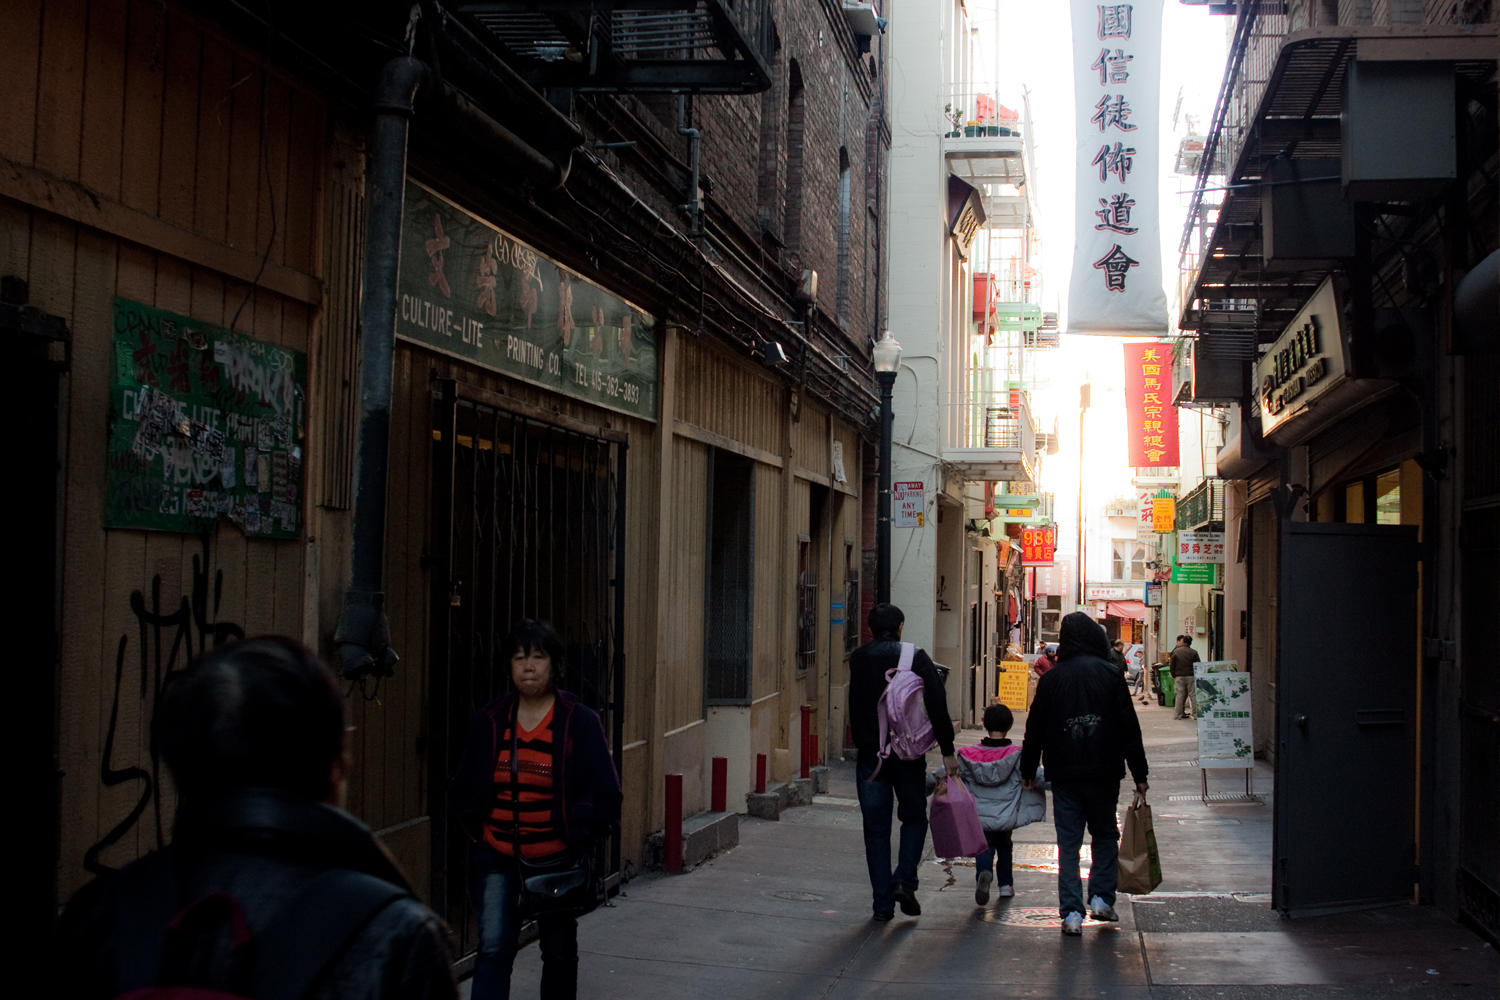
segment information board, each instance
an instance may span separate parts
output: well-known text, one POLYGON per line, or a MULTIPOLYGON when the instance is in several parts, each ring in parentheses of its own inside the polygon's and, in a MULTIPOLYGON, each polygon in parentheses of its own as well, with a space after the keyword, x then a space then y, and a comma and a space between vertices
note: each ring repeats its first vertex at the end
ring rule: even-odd
POLYGON ((1194 667, 1195 708, 1197 724, 1199 768, 1249 768, 1254 767, 1251 682, 1250 674, 1239 672, 1237 661, 1200 661, 1194 667))
POLYGON ((897 482, 892 484, 892 526, 897 527, 922 527, 925 522, 925 484, 920 481, 915 482, 897 482))
POLYGON ((998 696, 1002 704, 1014 711, 1022 711, 1027 710, 1029 665, 1023 661, 1003 661, 999 664, 998 683, 998 696))
POLYGON ((1225 563, 1225 533, 1221 531, 1179 531, 1176 537, 1176 561, 1180 564, 1225 563))
POLYGON ((518 240, 418 184, 407 181, 398 285, 397 335, 496 371, 611 409, 652 420, 657 416, 656 319, 617 295, 571 271, 518 240))
POLYGON ((300 532, 306 421, 306 355, 187 317, 117 297, 114 306, 114 373, 107 439, 104 527, 195 533, 211 529, 225 515, 252 537, 296 539, 300 532))

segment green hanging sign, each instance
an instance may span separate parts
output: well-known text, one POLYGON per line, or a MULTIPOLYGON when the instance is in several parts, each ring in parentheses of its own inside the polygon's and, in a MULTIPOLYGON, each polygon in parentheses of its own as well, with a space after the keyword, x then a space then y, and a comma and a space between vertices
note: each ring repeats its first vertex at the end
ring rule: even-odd
POLYGON ((657 319, 615 294, 573 272, 424 187, 407 182, 398 283, 397 336, 496 371, 607 408, 650 420, 657 418, 657 319))
POLYGON ((210 530, 225 515, 251 537, 295 539, 300 534, 306 425, 306 355, 184 316, 117 297, 114 307, 114 362, 106 457, 105 527, 195 533, 210 530))

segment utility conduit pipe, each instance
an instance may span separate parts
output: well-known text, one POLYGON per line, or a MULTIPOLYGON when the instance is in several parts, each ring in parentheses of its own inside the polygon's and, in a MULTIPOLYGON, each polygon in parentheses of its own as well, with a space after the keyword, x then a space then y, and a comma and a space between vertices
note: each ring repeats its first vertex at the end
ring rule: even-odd
POLYGON ((366 179, 366 235, 360 311, 360 406, 359 443, 355 460, 351 579, 333 639, 340 672, 348 679, 390 676, 399 657, 390 646, 389 622, 384 611, 383 574, 397 289, 410 122, 419 112, 438 126, 468 138, 488 155, 518 168, 522 180, 535 186, 558 189, 567 179, 571 149, 558 162, 537 151, 473 104, 457 90, 437 79, 424 62, 405 55, 392 60, 383 68, 375 90, 366 179))

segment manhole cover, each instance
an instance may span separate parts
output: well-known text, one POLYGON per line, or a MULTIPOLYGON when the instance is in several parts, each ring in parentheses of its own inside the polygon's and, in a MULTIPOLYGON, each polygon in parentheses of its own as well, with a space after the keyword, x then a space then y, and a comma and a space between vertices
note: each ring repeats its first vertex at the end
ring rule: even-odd
MULTIPOLYGON (((1016 926, 1055 930, 1060 929, 1061 919, 1056 909, 1048 908, 1020 908, 1003 906, 985 910, 976 917, 981 921, 1016 926)), ((1108 923, 1085 918, 1084 926, 1089 927, 1109 926, 1108 923)))
POLYGON ((796 901, 814 902, 824 900, 823 896, 815 893, 799 891, 779 891, 769 894, 774 897, 787 900, 796 901))

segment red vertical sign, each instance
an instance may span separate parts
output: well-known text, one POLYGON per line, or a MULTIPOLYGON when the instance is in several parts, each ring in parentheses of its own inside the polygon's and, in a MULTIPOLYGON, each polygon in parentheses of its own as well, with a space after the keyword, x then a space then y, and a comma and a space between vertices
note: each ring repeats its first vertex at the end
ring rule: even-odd
POLYGON ((1123 345, 1128 452, 1127 464, 1137 467, 1177 466, 1179 461, 1177 408, 1172 404, 1170 347, 1159 343, 1128 343, 1123 345))

